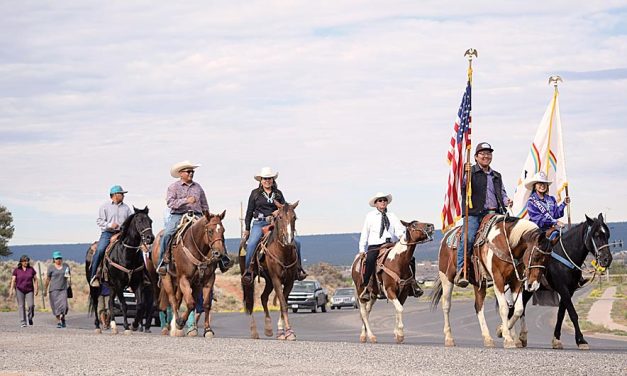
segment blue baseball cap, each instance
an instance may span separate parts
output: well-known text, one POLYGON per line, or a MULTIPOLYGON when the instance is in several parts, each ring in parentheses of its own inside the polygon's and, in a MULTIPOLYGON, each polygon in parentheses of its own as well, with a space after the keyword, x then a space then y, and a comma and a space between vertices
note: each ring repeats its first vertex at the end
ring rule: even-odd
POLYGON ((63 257, 60 251, 59 252, 58 250, 53 252, 52 257, 54 259, 63 258, 63 257))
POLYGON ((115 193, 120 193, 124 194, 128 192, 124 190, 123 189, 120 185, 114 185, 110 190, 110 195, 117 194, 115 193))

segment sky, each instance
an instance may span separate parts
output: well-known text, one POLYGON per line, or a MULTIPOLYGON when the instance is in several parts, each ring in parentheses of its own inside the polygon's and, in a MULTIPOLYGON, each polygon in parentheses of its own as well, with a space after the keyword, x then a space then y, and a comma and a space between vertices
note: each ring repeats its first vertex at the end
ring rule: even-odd
POLYGON ((139 207, 149 206, 155 232, 162 228, 170 166, 185 159, 201 164, 194 179, 204 187, 212 213, 226 211, 226 237, 240 237, 240 207, 257 183, 252 178, 265 165, 279 172, 277 183, 289 202, 299 200, 297 228, 299 235, 360 232, 371 195, 381 190, 394 196, 389 209, 402 219, 432 222, 438 229, 448 174, 446 152, 466 82, 467 61, 463 55, 467 48, 477 48, 479 56, 473 63, 473 142, 489 141, 495 150, 492 167, 502 174, 507 191, 512 195, 536 129, 553 94, 547 77, 560 74, 560 105, 573 223, 603 211, 610 221, 627 221, 627 172, 625 168, 627 129, 620 119, 627 119, 627 4, 623 1, 307 1, 187 1, 177 2, 121 1, 0 2, 0 203, 12 212, 15 230, 11 245, 90 242, 100 237, 96 221, 99 207, 109 199, 109 187, 118 183, 129 191, 124 202, 139 207))

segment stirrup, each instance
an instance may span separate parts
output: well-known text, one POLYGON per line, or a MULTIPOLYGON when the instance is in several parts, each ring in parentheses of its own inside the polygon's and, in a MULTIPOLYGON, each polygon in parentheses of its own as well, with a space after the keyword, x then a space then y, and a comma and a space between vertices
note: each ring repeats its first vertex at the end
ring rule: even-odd
POLYGON ((454 284, 459 287, 464 288, 465 288, 469 285, 469 281, 465 278, 463 276, 463 270, 460 270, 457 274, 454 280, 454 284))
POLYGON ((244 285, 250 285, 252 284, 254 280, 254 276, 252 272, 248 270, 242 275, 241 280, 244 285))
POLYGON ((297 279, 298 281, 302 281, 307 278, 308 274, 301 268, 300 267, 297 273, 297 279))

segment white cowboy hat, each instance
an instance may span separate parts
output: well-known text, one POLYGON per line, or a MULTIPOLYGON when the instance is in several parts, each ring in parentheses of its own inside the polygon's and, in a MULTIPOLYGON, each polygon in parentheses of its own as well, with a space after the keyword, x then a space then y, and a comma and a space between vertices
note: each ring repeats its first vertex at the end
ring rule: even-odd
POLYGON ((388 193, 378 192, 369 200, 369 204, 371 207, 375 207, 375 201, 380 198, 387 198, 388 202, 388 206, 391 203, 392 199, 392 195, 388 193))
POLYGON ((530 180, 525 183, 525 187, 530 190, 534 190, 533 189, 536 183, 541 182, 546 183, 548 187, 552 182, 549 180, 544 172, 537 172, 530 180))
POLYGON ((255 180, 259 181, 263 178, 273 178, 276 180, 278 177, 278 172, 274 172, 271 167, 263 167, 260 172, 256 175, 254 177, 255 180))
POLYGON ((179 162, 175 164, 171 167, 170 173, 173 178, 180 178, 179 174, 181 170, 186 169, 194 169, 201 166, 200 164, 195 164, 189 161, 190 160, 184 160, 186 161, 179 162))

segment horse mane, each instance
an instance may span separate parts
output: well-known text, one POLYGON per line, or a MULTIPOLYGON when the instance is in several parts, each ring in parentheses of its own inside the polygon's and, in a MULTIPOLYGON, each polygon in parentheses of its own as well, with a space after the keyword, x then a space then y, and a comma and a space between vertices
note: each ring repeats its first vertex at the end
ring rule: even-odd
POLYGON ((137 213, 133 213, 128 217, 126 219, 122 225, 122 231, 121 229, 120 239, 124 239, 127 237, 128 233, 129 230, 131 226, 130 225, 131 222, 137 213))
POLYGON ((539 230, 538 226, 534 223, 528 220, 522 219, 516 219, 514 226, 510 229, 509 238, 509 242, 512 247, 516 247, 524 236, 529 233, 537 232, 539 230))

